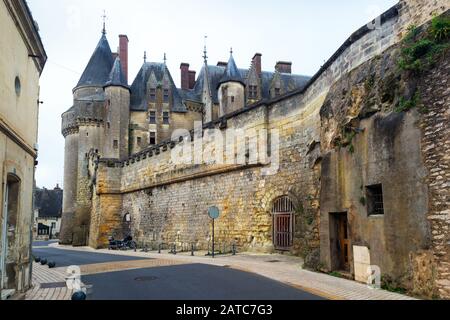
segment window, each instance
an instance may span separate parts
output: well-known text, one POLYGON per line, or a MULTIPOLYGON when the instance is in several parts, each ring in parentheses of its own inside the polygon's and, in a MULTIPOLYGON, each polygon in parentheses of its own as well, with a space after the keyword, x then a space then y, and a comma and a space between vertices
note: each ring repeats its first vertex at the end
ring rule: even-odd
POLYGON ((167 125, 170 124, 170 116, 169 112, 163 112, 163 124, 167 125))
POLYGON ((150 97, 150 101, 152 102, 156 101, 156 90, 155 88, 151 88, 149 91, 150 97))
POLYGON ((257 90, 258 92, 258 88, 259 87, 255 86, 250 85, 249 88, 249 98, 252 99, 257 99, 258 94, 257 90))
POLYGON ((376 184, 378 185, 366 186, 367 204, 368 214, 371 215, 384 215, 384 211, 383 194, 382 185, 380 184, 376 184))
POLYGON ((165 103, 169 102, 169 89, 164 89, 164 102, 167 102, 165 103))
POLYGON ((113 143, 113 145, 114 149, 118 149, 118 140, 114 140, 113 143))
POLYGON ((156 132, 150 132, 150 142, 149 140, 150 145, 156 145, 156 132))
POLYGON ((15 91, 17 96, 20 96, 21 90, 21 84, 20 80, 18 76, 16 76, 15 81, 15 91))
POLYGON ((56 228, 56 224, 57 223, 53 222, 51 224, 52 229, 55 229, 56 228))
POLYGON ((233 96, 231 96, 231 102, 234 103, 235 101, 235 97, 233 96))
POLYGON ((156 124, 156 111, 150 111, 149 120, 150 124, 156 124))
POLYGON ((140 146, 142 141, 141 137, 137 137, 137 145, 140 146))
POLYGON ((277 97, 281 95, 281 89, 279 88, 275 88, 275 97, 277 97))

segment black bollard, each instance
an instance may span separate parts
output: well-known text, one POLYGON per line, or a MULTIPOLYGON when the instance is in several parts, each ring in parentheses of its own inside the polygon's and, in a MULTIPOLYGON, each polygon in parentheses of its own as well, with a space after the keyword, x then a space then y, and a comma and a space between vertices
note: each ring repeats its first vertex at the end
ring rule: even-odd
POLYGON ((191 256, 194 256, 194 246, 192 243, 191 250, 191 256))
POLYGON ((48 267, 51 269, 55 267, 56 265, 56 263, 52 261, 48 262, 48 267))
POLYGON ((41 258, 39 257, 35 257, 34 260, 37 264, 38 263, 41 261, 41 258))
POLYGON ((70 299, 75 301, 78 300, 86 300, 87 296, 86 295, 83 291, 79 291, 75 292, 72 296, 72 299, 70 299))
POLYGON ((232 254, 235 255, 236 255, 236 244, 233 244, 232 249, 232 254))
POLYGON ((41 259, 40 263, 42 264, 40 265, 46 265, 47 263, 47 259, 41 259))
POLYGON ((159 244, 158 249, 158 253, 161 254, 161 248, 162 244, 159 244))

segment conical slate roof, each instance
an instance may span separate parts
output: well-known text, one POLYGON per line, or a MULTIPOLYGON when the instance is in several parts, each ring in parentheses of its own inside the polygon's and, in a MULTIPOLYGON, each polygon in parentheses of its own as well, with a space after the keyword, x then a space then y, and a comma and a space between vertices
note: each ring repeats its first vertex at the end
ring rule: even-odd
POLYGON ((98 86, 102 86, 108 81, 111 70, 114 62, 113 55, 106 37, 104 33, 102 36, 92 56, 76 87, 89 85, 98 86))
POLYGON ((128 85, 124 75, 121 63, 119 57, 117 57, 114 62, 114 64, 108 78, 108 80, 105 85, 105 87, 108 86, 122 86, 128 88, 128 85))
POLYGON ((221 84, 228 82, 237 82, 242 83, 245 87, 245 83, 238 68, 237 67, 233 57, 232 52, 226 69, 224 74, 219 82, 217 86, 217 88, 219 88, 221 84))

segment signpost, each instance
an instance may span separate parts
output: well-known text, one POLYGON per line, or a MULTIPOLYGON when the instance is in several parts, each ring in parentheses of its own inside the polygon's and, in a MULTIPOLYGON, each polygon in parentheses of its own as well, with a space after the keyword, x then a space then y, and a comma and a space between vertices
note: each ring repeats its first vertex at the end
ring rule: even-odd
POLYGON ((212 258, 216 257, 215 256, 215 220, 219 218, 220 214, 220 212, 218 208, 214 206, 215 207, 210 207, 208 210, 208 214, 209 216, 212 220, 212 258))

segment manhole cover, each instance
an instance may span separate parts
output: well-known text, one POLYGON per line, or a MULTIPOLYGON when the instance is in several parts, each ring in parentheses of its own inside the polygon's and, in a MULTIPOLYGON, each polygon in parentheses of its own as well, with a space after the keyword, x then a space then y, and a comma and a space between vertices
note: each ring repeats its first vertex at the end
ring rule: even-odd
POLYGON ((148 282, 153 281, 158 279, 157 277, 151 276, 147 276, 145 277, 141 277, 135 278, 135 281, 142 282, 148 282))
POLYGON ((270 263, 278 263, 282 261, 279 260, 270 260, 266 262, 270 263))
POLYGON ((59 282, 55 283, 44 283, 40 284, 40 288, 43 289, 59 288, 63 288, 66 287, 66 283, 64 282, 59 282))

